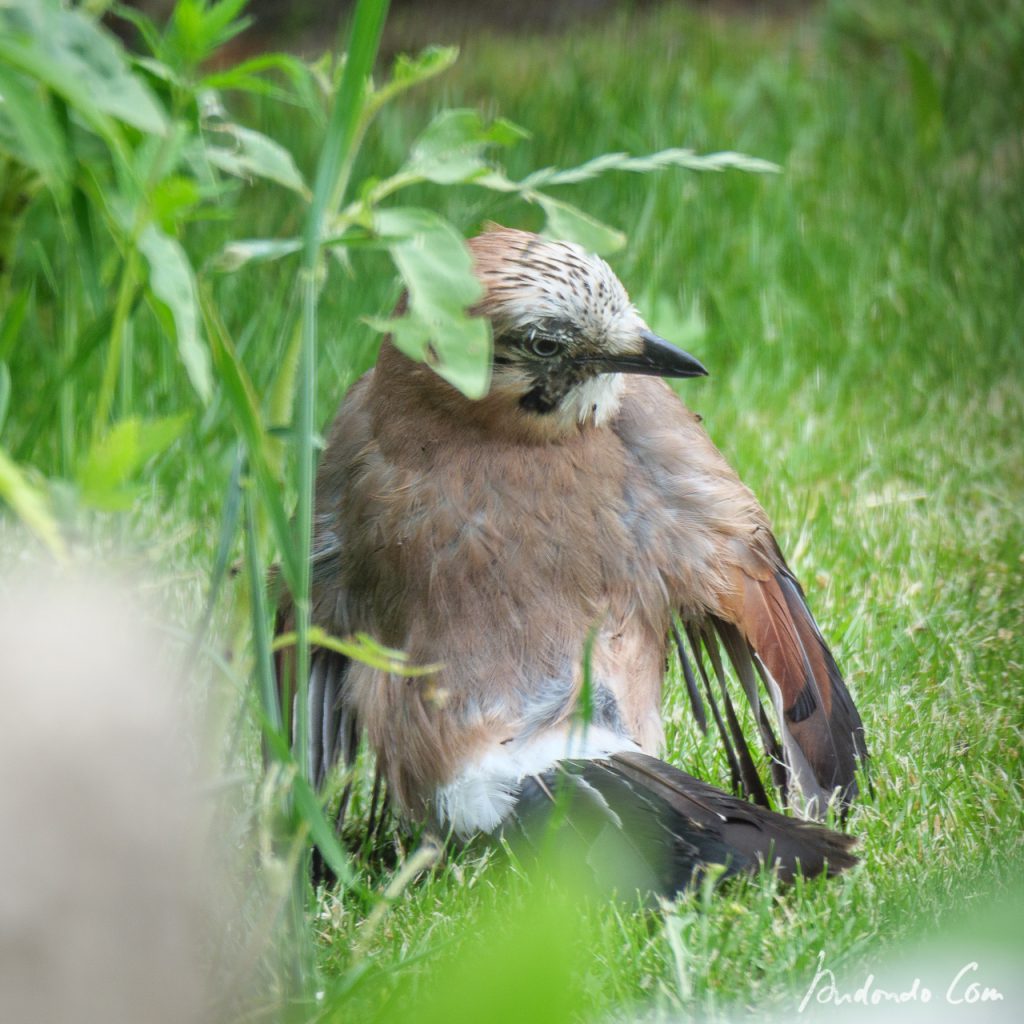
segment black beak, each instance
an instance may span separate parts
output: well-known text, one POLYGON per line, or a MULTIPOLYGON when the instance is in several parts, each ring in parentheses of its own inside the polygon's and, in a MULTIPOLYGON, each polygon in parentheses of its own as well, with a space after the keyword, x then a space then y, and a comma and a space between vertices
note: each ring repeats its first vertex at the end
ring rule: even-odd
POLYGON ((708 371, 696 358, 649 331, 645 329, 641 335, 643 346, 639 353, 627 353, 589 358, 582 361, 607 373, 628 373, 677 378, 688 378, 708 375, 708 371))

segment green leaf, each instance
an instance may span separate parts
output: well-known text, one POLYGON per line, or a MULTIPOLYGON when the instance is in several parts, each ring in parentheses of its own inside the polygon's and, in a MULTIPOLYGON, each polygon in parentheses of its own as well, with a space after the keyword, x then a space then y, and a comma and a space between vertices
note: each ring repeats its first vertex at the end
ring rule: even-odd
POLYGON ((131 23, 137 30, 147 48, 152 55, 158 56, 161 51, 161 34, 153 20, 141 12, 125 4, 115 3, 110 10, 112 14, 131 23))
POLYGON ((474 273, 470 254, 463 238, 449 223, 431 211, 417 208, 397 208, 374 211, 373 226, 387 246, 408 290, 408 312, 403 317, 371 322, 376 329, 391 333, 396 346, 411 357, 423 361, 470 398, 480 398, 487 392, 490 376, 491 335, 488 322, 483 318, 469 316, 466 311, 483 296, 483 288, 474 273))
POLYGON ((203 402, 208 402, 212 394, 212 383, 209 356, 199 333, 195 280, 192 268, 182 246, 151 223, 140 234, 138 248, 148 262, 150 270, 149 285, 153 295, 169 308, 174 323, 179 352, 193 386, 203 402))
POLYGON ((471 109, 442 110, 414 143, 409 160, 399 173, 441 184, 450 184, 470 181, 476 176, 487 172, 491 169, 484 159, 485 150, 493 145, 508 146, 528 136, 528 132, 501 118, 486 124, 477 110, 471 109))
POLYGON ((59 200, 66 199, 71 170, 66 141, 54 115, 48 96, 31 79, 0 64, 0 150, 5 150, 17 160, 36 171, 59 200))
POLYGON ((206 0, 178 0, 174 5, 161 48, 164 58, 174 63, 190 76, 199 65, 218 49, 253 23, 251 18, 238 16, 248 0, 223 0, 219 3, 208 4, 206 0))
POLYGON ((165 232, 173 232, 175 228, 201 200, 202 196, 198 185, 193 178, 175 175, 158 182, 151 191, 149 197, 150 207, 155 218, 165 232))
POLYGON ((10 457, 4 449, 0 446, 0 496, 21 520, 50 550, 61 562, 67 559, 67 549, 55 518, 52 513, 48 496, 31 482, 26 474, 10 457))
POLYGON ((347 853, 341 844, 334 829, 325 815, 322 796, 315 793, 299 766, 287 741, 278 729, 273 726, 267 715, 263 720, 263 738, 269 753, 280 765, 290 767, 291 793, 298 816, 308 829, 309 835, 323 856, 324 860, 338 879, 346 888, 366 896, 366 891, 352 870, 347 853))
POLYGON ((203 289, 201 299, 221 391, 234 413, 235 421, 246 448, 259 485, 260 499, 268 514, 279 550, 285 578, 289 583, 297 578, 298 570, 291 543, 289 520, 281 496, 283 491, 282 480, 271 470, 275 460, 269 449, 268 437, 262 422, 256 391, 231 338, 224 326, 210 297, 208 289, 203 289))
POLYGON ((532 173, 519 184, 522 188, 529 189, 579 183, 612 171, 625 171, 635 173, 647 173, 670 167, 680 167, 688 170, 719 172, 729 169, 758 173, 777 173, 781 168, 772 162, 730 151, 701 155, 690 149, 672 148, 641 157, 633 157, 626 153, 604 154, 575 168, 564 170, 549 168, 532 173))
POLYGON ((185 89, 190 87, 176 71, 161 61, 153 58, 143 56, 133 58, 133 66, 143 70, 159 81, 185 89))
POLYGON ((339 841, 332 825, 328 822, 319 799, 302 773, 298 770, 292 781, 292 791, 295 801, 296 808, 309 829, 310 835, 323 857, 325 862, 341 883, 348 888, 356 888, 357 880, 351 868, 347 854, 339 841))
MULTIPOLYGON (((293 423, 294 417, 294 405, 299 357, 302 339, 301 334, 301 323, 297 319, 292 326, 291 338, 279 357, 275 375, 266 397, 266 417, 273 432, 288 429, 284 425, 293 423)), ((275 466, 280 471, 280 462, 276 461, 275 466)), ((283 319, 287 323, 287 313, 283 319)))
POLYGON ((232 38, 251 24, 251 19, 239 16, 249 0, 219 0, 204 8, 203 27, 215 49, 232 38))
MULTIPOLYGON (((413 58, 402 53, 396 58, 390 78, 377 88, 370 88, 365 96, 362 114, 363 126, 368 125, 380 110, 399 95, 416 86, 444 72, 454 64, 458 56, 458 47, 430 46, 413 58)), ((313 64, 314 73, 322 75, 313 64)))
POLYGON ((471 183, 475 186, 489 189, 493 191, 508 193, 521 192, 520 184, 508 178, 503 171, 491 168, 484 173, 473 178, 471 183))
POLYGON ((297 192, 305 198, 309 198, 310 193, 289 151, 262 133, 233 124, 218 125, 217 131, 229 135, 235 144, 234 150, 216 146, 206 146, 206 154, 211 163, 228 173, 243 178, 259 177, 273 181, 297 192))
POLYGON ((206 0, 178 0, 174 5, 167 33, 167 50, 173 53, 179 61, 190 68, 201 63, 218 49, 248 27, 252 19, 238 16, 248 0, 223 0, 208 5, 206 0))
POLYGON ((129 485, 149 460, 164 451, 180 435, 188 421, 188 416, 184 414, 145 422, 133 417, 119 422, 90 449, 76 472, 76 480, 83 501, 94 507, 106 510, 118 510, 130 507, 139 490, 129 485))
POLYGON ((60 95, 92 124, 106 134, 100 115, 107 115, 148 133, 162 135, 166 129, 166 117, 159 102, 142 79, 133 74, 123 49, 113 36, 79 11, 55 4, 15 1, 14 5, 0 5, 0 59, 34 77, 60 95))
POLYGON ((531 193, 526 196, 538 203, 546 214, 546 232, 549 236, 562 240, 575 242, 589 251, 602 255, 622 249, 626 242, 626 236, 621 232, 595 219, 574 206, 541 193, 531 193))
MULTIPOLYGON (((384 646, 365 633, 360 633, 352 637, 343 639, 332 636, 319 627, 311 626, 308 633, 310 644, 338 653, 388 673, 408 677, 415 677, 436 674, 444 665, 438 664, 415 665, 410 663, 406 652, 384 646)), ((271 648, 277 651, 296 645, 297 635, 294 631, 276 635, 271 648)))
POLYGON ((229 272, 237 270, 251 262, 269 262, 299 252, 302 248, 302 239, 250 239, 235 241, 227 244, 218 256, 216 261, 218 268, 229 272))
POLYGON ((297 58, 283 53, 269 53, 242 61, 229 68, 206 75, 199 84, 200 89, 224 91, 236 90, 258 95, 269 96, 289 103, 304 102, 308 92, 311 74, 307 65, 297 58), (262 74, 269 71, 279 72, 292 83, 295 92, 290 92, 262 74))
POLYGON ((370 99, 374 107, 379 108, 399 94, 444 72, 454 65, 458 57, 458 46, 430 46, 414 57, 404 54, 397 55, 390 78, 379 88, 374 91, 370 99))
POLYGON ((29 304, 33 296, 32 288, 27 287, 22 289, 10 299, 5 310, 0 315, 0 359, 5 359, 13 349, 18 338, 23 324, 28 312, 29 304))

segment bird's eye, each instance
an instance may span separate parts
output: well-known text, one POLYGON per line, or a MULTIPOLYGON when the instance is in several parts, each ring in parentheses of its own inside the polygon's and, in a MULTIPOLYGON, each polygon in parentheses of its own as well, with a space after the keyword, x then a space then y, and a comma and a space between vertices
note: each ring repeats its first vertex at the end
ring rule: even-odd
POLYGON ((561 347, 558 342, 550 338, 541 336, 537 336, 528 340, 527 344, 531 353, 542 358, 550 358, 556 355, 560 351, 561 347))

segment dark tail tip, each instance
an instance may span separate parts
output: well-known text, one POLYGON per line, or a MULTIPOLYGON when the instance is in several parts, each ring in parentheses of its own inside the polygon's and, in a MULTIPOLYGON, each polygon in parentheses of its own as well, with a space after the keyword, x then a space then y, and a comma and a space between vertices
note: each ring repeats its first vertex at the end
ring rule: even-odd
POLYGON ((834 875, 858 863, 851 850, 856 841, 847 835, 747 803, 647 755, 626 753, 599 760, 567 760, 525 781, 505 836, 523 859, 555 859, 564 867, 577 873, 583 865, 601 891, 615 890, 624 897, 634 892, 671 897, 712 873, 726 877, 757 872, 764 865, 775 869, 782 880, 791 881, 797 876, 834 875))

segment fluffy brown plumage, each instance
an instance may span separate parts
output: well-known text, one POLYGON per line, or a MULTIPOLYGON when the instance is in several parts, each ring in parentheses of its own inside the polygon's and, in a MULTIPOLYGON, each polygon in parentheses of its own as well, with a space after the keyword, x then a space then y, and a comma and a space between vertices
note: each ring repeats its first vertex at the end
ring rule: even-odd
MULTIPOLYGON (((692 376, 705 372, 697 361, 650 334, 610 267, 577 247, 498 228, 470 241, 495 339, 494 370, 489 395, 474 402, 385 341, 375 368, 352 387, 335 421, 317 479, 313 620, 336 636, 364 630, 385 644, 406 650, 414 663, 443 665, 434 676, 407 680, 317 651, 311 681, 311 773, 319 782, 336 758, 351 759, 359 730, 365 730, 397 808, 410 818, 431 818, 464 834, 494 830, 516 819, 526 779, 542 779, 566 759, 603 760, 617 776, 608 793, 645 786, 635 769, 608 757, 658 753, 662 744, 661 687, 674 614, 680 616, 696 648, 706 646, 719 669, 718 634, 754 704, 768 748, 787 769, 778 779, 816 815, 833 794, 845 803, 856 793, 855 770, 865 751, 861 721, 757 501, 712 444, 699 421, 657 375, 692 376), (585 737, 577 726, 585 644, 592 633, 592 717, 585 737), (782 742, 777 741, 758 698, 756 673, 761 673, 777 713, 782 742)), ((824 831, 773 814, 758 824, 762 857, 822 865, 822 848, 841 867, 843 844, 824 831), (769 834, 788 827, 801 856, 769 834)), ((759 792, 741 736, 723 727, 738 783, 754 796, 759 792)), ((690 778, 677 772, 679 793, 648 798, 651 809, 666 802, 690 820, 680 801, 690 778)), ((699 687, 687 662, 696 711, 703 716, 699 687)), ((708 677, 704 693, 721 719, 708 677)), ((726 720, 736 720, 726 692, 726 720)))

